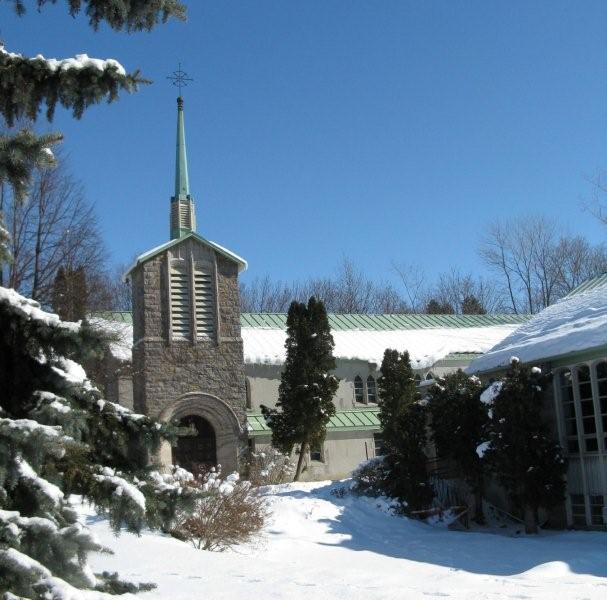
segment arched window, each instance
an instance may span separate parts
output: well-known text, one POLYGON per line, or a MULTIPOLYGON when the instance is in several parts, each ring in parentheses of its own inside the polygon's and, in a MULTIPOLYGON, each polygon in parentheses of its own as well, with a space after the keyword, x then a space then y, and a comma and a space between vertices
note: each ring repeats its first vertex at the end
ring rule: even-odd
POLYGON ((375 379, 371 374, 367 378, 367 403, 377 403, 376 383, 375 379))
POLYGON ((415 379, 416 383, 420 383, 421 381, 421 375, 418 373, 417 372, 414 376, 414 381, 415 379))
POLYGON ((245 379, 246 401, 246 408, 248 409, 252 409, 251 391, 249 379, 246 376, 245 379))
POLYGON ((354 385, 355 401, 358 403, 364 403, 364 386, 362 378, 358 374, 354 380, 354 385))
POLYGON ((433 380, 435 378, 433 373, 431 371, 427 373, 425 379, 428 380, 433 380))

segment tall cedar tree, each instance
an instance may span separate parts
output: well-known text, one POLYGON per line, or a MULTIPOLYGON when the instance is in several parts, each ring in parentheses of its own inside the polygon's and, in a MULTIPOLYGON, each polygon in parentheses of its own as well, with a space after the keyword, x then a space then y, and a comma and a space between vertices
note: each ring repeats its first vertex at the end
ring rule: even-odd
POLYGON ((166 435, 173 440, 175 431, 142 415, 135 415, 124 408, 103 400, 77 362, 96 354, 101 349, 99 336, 87 327, 59 321, 58 316, 41 311, 39 304, 5 288, 0 288, 0 387, 2 394, 0 413, 0 583, 0 596, 36 598, 81 598, 78 589, 95 589, 101 593, 94 598, 112 598, 104 592, 136 591, 137 586, 120 582, 115 576, 93 575, 87 564, 87 552, 102 549, 80 522, 68 499, 70 494, 79 494, 94 504, 99 512, 107 514, 116 532, 122 526, 137 532, 145 525, 169 528, 177 511, 194 503, 193 492, 174 475, 163 475, 152 470, 148 463, 166 435))
POLYGON ((335 361, 333 355, 334 344, 326 311, 323 303, 311 296, 307 305, 295 301, 290 305, 287 320, 286 360, 281 376, 278 401, 275 410, 262 405, 262 411, 272 430, 272 442, 275 447, 286 453, 291 453, 295 445, 299 445, 299 455, 294 480, 298 480, 302 471, 304 459, 311 447, 323 444, 326 433, 326 425, 335 413, 333 398, 338 386, 338 379, 330 373, 335 369, 335 361))
POLYGON ((88 311, 88 289, 85 269, 82 266, 75 269, 60 267, 55 278, 53 289, 53 297, 52 308, 59 316, 63 320, 75 322, 84 319, 88 311))
POLYGON ((538 529, 537 511, 541 507, 549 508, 562 502, 565 490, 566 463, 560 445, 556 443, 542 415, 543 393, 548 381, 539 368, 526 366, 513 357, 510 367, 502 381, 499 391, 493 400, 491 421, 490 444, 484 456, 489 467, 509 494, 515 506, 524 515, 526 533, 536 533, 538 529))
POLYGON ((420 401, 420 396, 417 390, 408 352, 400 353, 396 350, 386 349, 381 367, 381 375, 378 379, 380 418, 385 451, 385 462, 389 471, 389 477, 385 480, 386 494, 406 503, 409 511, 422 510, 429 506, 433 497, 433 491, 428 479, 426 466, 427 458, 424 451, 426 443, 426 412, 420 401))
MULTIPOLYGON (((79 119, 87 108, 105 100, 111 102, 117 99, 120 91, 135 92, 140 84, 149 83, 136 71, 128 74, 116 60, 89 59, 85 54, 62 60, 46 59, 40 54, 33 58, 10 52, 0 43, 0 114, 10 128, 20 119, 36 121, 42 108, 46 107, 46 119, 52 122, 57 104, 72 110, 74 116, 79 119)), ((69 15, 76 16, 81 10, 86 13, 90 26, 96 30, 103 21, 114 30, 132 32, 152 29, 160 22, 165 22, 171 17, 185 20, 185 7, 177 0, 111 0, 67 0, 69 15)), ((61 134, 51 133, 39 135, 26 128, 12 135, 0 134, 0 183, 9 183, 17 200, 21 201, 27 193, 34 167, 52 166, 55 162, 50 148, 62 139, 61 134)), ((26 12, 24 0, 12 0, 16 12, 20 17, 26 12)), ((45 8, 50 0, 35 0, 39 11, 45 8)))
POLYGON ((452 462, 461 477, 466 481, 475 496, 475 520, 479 523, 484 523, 482 501, 484 485, 483 464, 475 449, 487 439, 489 420, 487 406, 480 401, 482 385, 478 377, 466 375, 461 369, 440 379, 430 389, 427 396, 431 422, 430 426, 438 457, 452 462))

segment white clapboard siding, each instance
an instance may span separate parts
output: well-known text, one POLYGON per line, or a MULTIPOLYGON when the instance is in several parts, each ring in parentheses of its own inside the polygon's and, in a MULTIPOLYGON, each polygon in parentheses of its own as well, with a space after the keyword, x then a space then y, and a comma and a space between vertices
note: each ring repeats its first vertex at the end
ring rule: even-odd
POLYGON ((177 338, 185 338, 189 337, 191 329, 191 313, 190 290, 189 280, 186 265, 184 264, 175 263, 171 264, 170 277, 171 307, 171 324, 173 336, 177 338))
POLYGON ((215 333, 215 301, 214 284, 212 266, 206 264, 196 263, 194 267, 194 283, 195 305, 196 330, 198 339, 212 338, 215 333))

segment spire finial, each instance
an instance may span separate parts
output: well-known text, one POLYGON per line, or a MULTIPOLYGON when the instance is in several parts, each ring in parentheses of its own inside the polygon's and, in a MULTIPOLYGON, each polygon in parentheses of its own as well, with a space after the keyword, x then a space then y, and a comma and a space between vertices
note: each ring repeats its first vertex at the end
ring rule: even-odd
POLYGON ((167 76, 167 79, 171 80, 174 86, 178 87, 179 91, 178 103, 180 99, 182 104, 181 91, 183 87, 187 87, 188 83, 194 81, 193 78, 188 77, 188 74, 181 69, 181 63, 178 63, 178 68, 175 72, 174 70, 171 75, 167 76))

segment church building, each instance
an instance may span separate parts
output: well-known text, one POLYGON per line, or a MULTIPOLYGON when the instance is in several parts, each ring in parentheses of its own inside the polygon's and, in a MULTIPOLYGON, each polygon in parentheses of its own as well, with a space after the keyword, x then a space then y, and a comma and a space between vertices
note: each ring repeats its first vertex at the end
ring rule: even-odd
MULTIPOLYGON (((181 438, 176 448, 165 447, 161 453, 162 463, 187 466, 221 464, 225 473, 242 467, 247 451, 264 449, 271 444, 271 431, 261 415, 261 404, 272 406, 277 402, 281 371, 285 356, 286 314, 240 314, 238 277, 247 267, 246 260, 197 232, 194 200, 189 187, 183 100, 178 97, 175 175, 175 190, 169 204, 170 240, 139 256, 125 275, 133 287, 132 313, 106 313, 98 316, 99 323, 119 334, 104 362, 103 386, 108 399, 164 421, 177 421, 195 435, 181 438)), ((345 477, 362 461, 381 453, 382 444, 378 412, 377 380, 384 351, 387 347, 409 352, 419 384, 465 366, 511 333, 528 318, 520 315, 455 315, 395 314, 387 315, 329 314, 329 319, 335 343, 336 372, 340 384, 334 399, 336 413, 328 425, 325 444, 311 450, 305 461, 303 479, 324 479, 345 477)))

